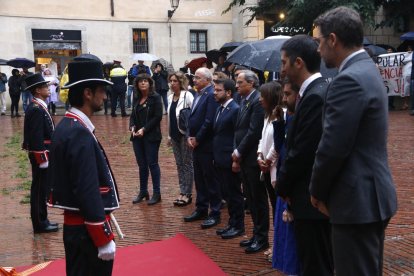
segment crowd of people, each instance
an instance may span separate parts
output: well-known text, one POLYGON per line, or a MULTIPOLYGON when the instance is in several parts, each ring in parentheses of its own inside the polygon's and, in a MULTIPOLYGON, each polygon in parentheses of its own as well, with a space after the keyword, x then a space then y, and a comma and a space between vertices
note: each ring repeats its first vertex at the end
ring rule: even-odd
MULTIPOLYGON (((168 135, 167 142, 172 148, 176 162, 180 194, 171 204, 182 208, 193 202, 193 181, 196 193, 194 210, 182 219, 187 223, 200 221, 200 229, 208 229, 221 224, 221 214, 226 208, 230 219, 215 231, 223 241, 245 235, 245 214, 249 213, 254 226, 248 238, 239 242, 246 255, 264 251, 273 267, 289 275, 381 275, 384 233, 390 219, 397 211, 397 198, 387 161, 387 95, 379 71, 362 46, 363 28, 361 18, 353 9, 338 7, 316 18, 313 36, 297 35, 286 41, 281 48, 281 81, 271 81, 260 85, 258 74, 241 66, 235 66, 231 72, 218 67, 215 73, 205 67, 198 68, 191 79, 185 70, 168 74, 162 64, 156 64, 153 73, 141 60, 127 72, 119 63, 104 72, 101 63, 95 60, 71 62, 68 66, 68 80, 61 89, 67 89, 70 108, 56 128, 52 119, 57 81, 48 69, 25 78, 24 89, 34 97, 26 111, 23 146, 28 150, 33 174, 31 209, 34 232, 58 232, 58 226, 47 219, 46 203, 41 200, 49 197, 49 205, 64 209, 64 239, 67 275, 76 275, 88 271, 110 276, 116 249, 108 215, 119 206, 117 186, 105 152, 94 133, 95 128, 90 120, 93 113, 101 110, 110 92, 111 100, 111 114, 114 118, 119 101, 122 116, 130 118, 129 132, 139 171, 139 191, 131 203, 154 205, 161 201, 161 171, 158 157, 162 138, 161 121, 166 113, 168 135), (328 67, 340 69, 338 75, 329 83, 320 73, 321 58, 328 67), (269 244, 270 222, 274 224, 273 245, 269 244), (150 197, 148 181, 151 174, 153 192, 150 197), (130 105, 132 109, 130 115, 125 112, 130 105)), ((17 69, 9 80, 9 85, 23 85, 17 69)))

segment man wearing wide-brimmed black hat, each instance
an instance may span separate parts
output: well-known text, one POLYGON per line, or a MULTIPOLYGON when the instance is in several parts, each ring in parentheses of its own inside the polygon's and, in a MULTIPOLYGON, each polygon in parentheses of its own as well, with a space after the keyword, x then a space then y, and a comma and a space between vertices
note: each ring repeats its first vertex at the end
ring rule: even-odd
POLYGON ((51 167, 49 182, 52 188, 49 200, 51 206, 64 209, 64 232, 63 236, 66 258, 66 275, 111 275, 116 247, 114 241, 114 237, 110 224, 109 216, 111 212, 119 207, 119 200, 117 186, 105 152, 94 133, 95 128, 90 119, 94 112, 102 110, 104 101, 106 97, 105 86, 113 84, 103 78, 102 63, 94 61, 77 61, 68 64, 69 82, 62 88, 69 89, 68 98, 71 108, 57 126, 53 136, 50 157, 51 167))
POLYGON ((50 223, 47 217, 47 211, 46 202, 48 190, 47 182, 48 164, 48 156, 52 133, 54 130, 54 122, 47 109, 46 100, 50 94, 47 82, 39 73, 26 77, 27 90, 31 92, 33 98, 27 108, 24 123, 24 134, 23 149, 27 150, 32 168, 32 181, 30 198, 31 210, 31 217, 34 233, 45 233, 58 231, 58 226, 54 223, 50 223))

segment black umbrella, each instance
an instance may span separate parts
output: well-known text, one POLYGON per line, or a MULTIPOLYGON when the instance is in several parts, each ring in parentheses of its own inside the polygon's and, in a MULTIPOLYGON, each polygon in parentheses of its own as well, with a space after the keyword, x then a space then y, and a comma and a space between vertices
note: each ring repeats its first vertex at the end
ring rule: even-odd
POLYGON ((12 59, 6 62, 7 64, 7 65, 11 66, 15 68, 30 68, 35 66, 35 62, 31 60, 24 58, 14 58, 16 59, 12 59))
POLYGON ((288 38, 280 38, 278 39, 268 39, 245 43, 229 54, 227 61, 245 66, 250 67, 263 71, 269 71, 278 72, 281 62, 280 53, 280 49, 283 44, 288 38))
POLYGON ((368 38, 364 37, 363 38, 363 44, 364 46, 368 45, 372 45, 373 44, 368 38))
POLYGON ((364 47, 370 49, 373 55, 373 56, 377 56, 383 54, 387 54, 387 50, 379 46, 375 45, 368 45, 364 47))
POLYGON ((227 55, 227 53, 220 50, 214 49, 207 52, 206 53, 206 57, 211 61, 217 64, 220 56, 224 56, 225 59, 227 55))
POLYGON ((91 54, 87 53, 89 54, 82 54, 73 58, 73 60, 78 61, 88 61, 92 60, 97 61, 102 63, 101 59, 95 55, 91 54))
POLYGON ((0 60, 0 66, 3 65, 7 65, 7 60, 1 59, 0 60))
POLYGON ((404 41, 407 40, 414 40, 414 32, 410 32, 406 33, 400 36, 400 39, 404 41))
POLYGON ((231 52, 239 46, 243 44, 243 42, 227 42, 229 43, 225 43, 220 49, 220 51, 227 52, 231 52))

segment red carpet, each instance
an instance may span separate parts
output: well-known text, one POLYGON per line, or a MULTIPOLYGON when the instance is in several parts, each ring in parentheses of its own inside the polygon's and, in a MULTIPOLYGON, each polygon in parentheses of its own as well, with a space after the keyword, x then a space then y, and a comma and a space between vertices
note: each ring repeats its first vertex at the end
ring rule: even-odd
MULTIPOLYGON (((167 275, 171 276, 178 275, 212 275, 217 276, 225 274, 214 262, 182 234, 179 234, 167 240, 147 243, 133 246, 124 247, 117 250, 114 264, 113 275, 167 275)), ((50 262, 41 264, 30 268, 26 267, 17 268, 16 270, 24 275, 39 276, 48 276, 65 275, 65 263, 64 258, 50 262), (31 273, 34 269, 37 272, 31 273), (46 267, 38 267, 42 265, 46 267)))

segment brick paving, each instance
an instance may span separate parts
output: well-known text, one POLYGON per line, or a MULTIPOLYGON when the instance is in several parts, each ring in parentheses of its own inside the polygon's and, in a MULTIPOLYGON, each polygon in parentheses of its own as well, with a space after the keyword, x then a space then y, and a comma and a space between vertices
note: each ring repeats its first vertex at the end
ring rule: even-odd
MULTIPOLYGON (((229 275, 283 275, 271 269, 270 264, 264 258, 263 254, 246 255, 237 244, 242 238, 224 241, 215 235, 216 228, 201 230, 198 222, 184 223, 182 217, 192 212, 194 204, 182 208, 173 206, 172 202, 179 193, 175 163, 172 151, 163 140, 160 151, 162 202, 154 206, 144 204, 132 205, 131 200, 137 194, 138 182, 138 169, 127 131, 128 118, 114 117, 98 115, 92 118, 97 128, 96 134, 106 150, 118 184, 121 200, 121 208, 114 213, 126 237, 123 241, 118 239, 116 244, 120 247, 165 239, 181 232, 201 249, 229 275)), ((43 262, 64 257, 61 231, 49 234, 33 234, 29 214, 29 204, 19 203, 29 192, 17 188, 24 180, 16 177, 18 166, 16 157, 7 153, 8 143, 13 136, 22 131, 23 117, 18 119, 3 115, 0 119, 1 132, 0 137, 0 209, 4 211, 0 212, 0 266, 18 266, 43 262)), ((412 162, 414 161, 414 138, 413 117, 408 116, 406 112, 390 112, 389 151, 390 164, 398 192, 399 206, 398 214, 392 219, 386 233, 384 268, 384 275, 414 275, 414 236, 412 216, 414 212, 414 193, 411 188, 414 178, 412 162)), ((62 211, 49 208, 50 220, 62 223, 62 211)), ((246 234, 251 235, 251 217, 246 215, 246 234)), ((228 215, 223 211, 221 226, 225 225, 228 215)), ((166 131, 165 115, 162 123, 164 135, 166 131)), ((56 121, 60 120, 61 116, 57 116, 56 121)))

